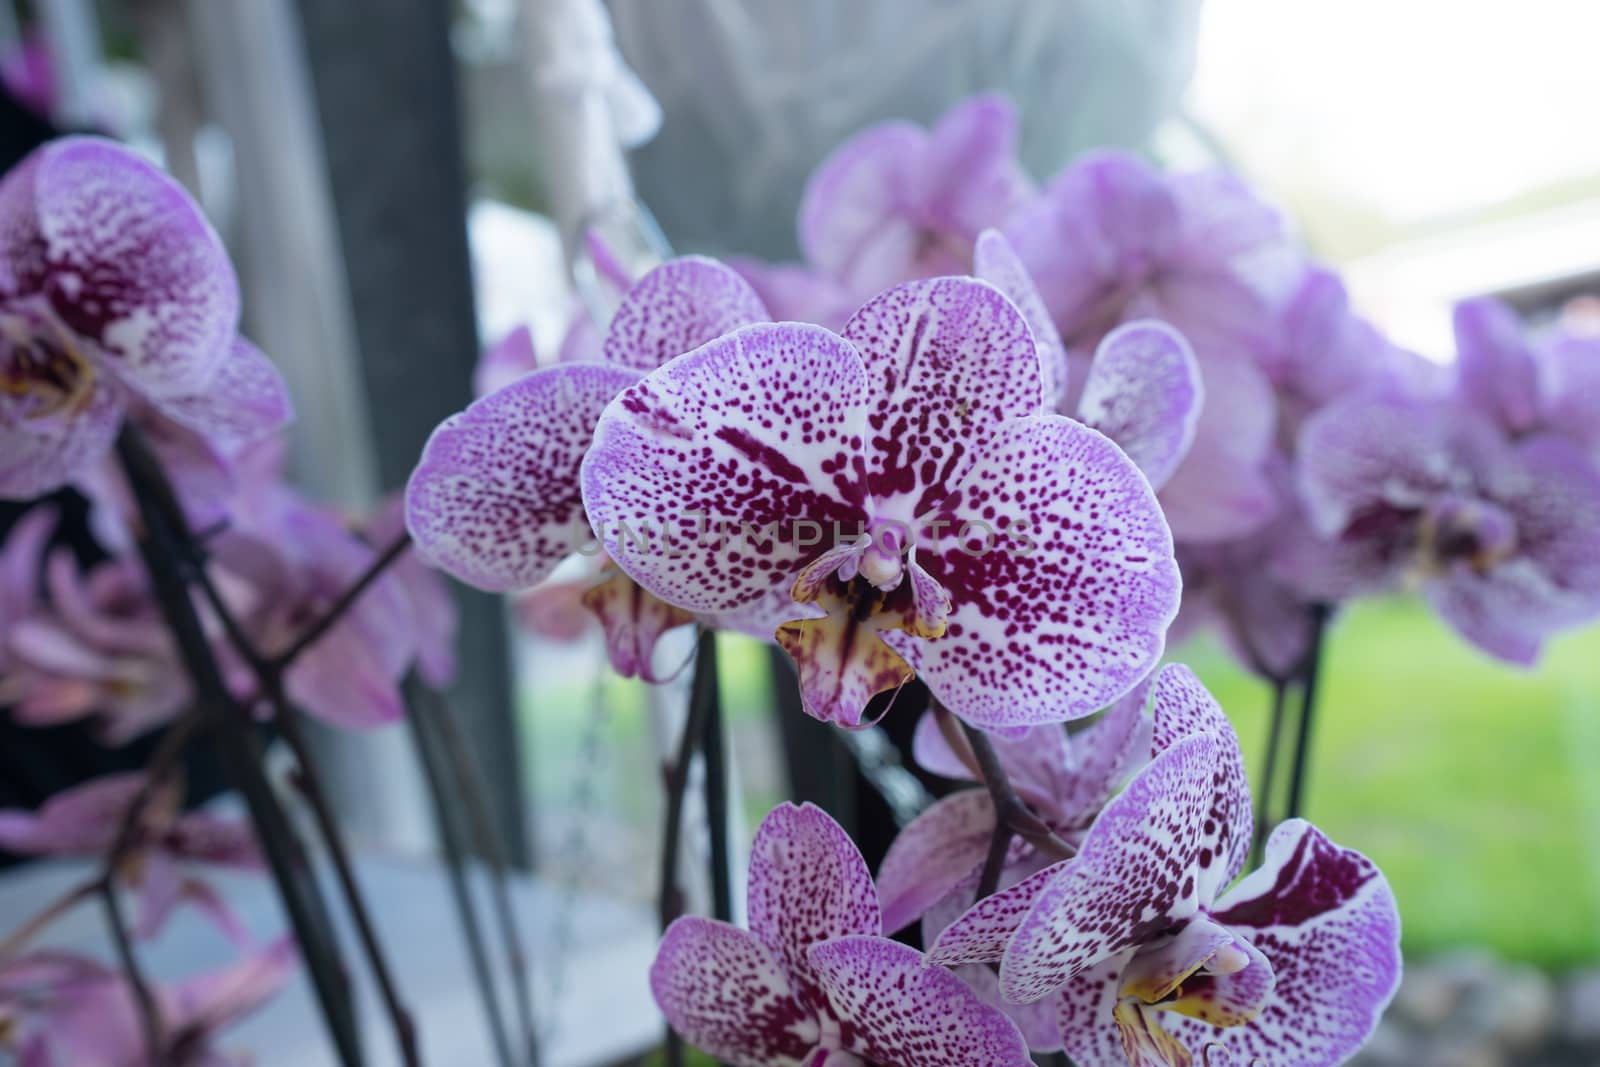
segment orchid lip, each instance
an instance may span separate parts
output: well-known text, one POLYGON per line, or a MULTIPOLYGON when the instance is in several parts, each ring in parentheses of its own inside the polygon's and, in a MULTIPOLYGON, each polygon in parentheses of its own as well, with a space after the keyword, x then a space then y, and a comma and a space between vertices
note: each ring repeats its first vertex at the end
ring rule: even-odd
POLYGON ((96 380, 95 369, 54 315, 47 308, 28 305, 0 312, 0 393, 34 400, 24 418, 41 418, 82 407, 96 380))

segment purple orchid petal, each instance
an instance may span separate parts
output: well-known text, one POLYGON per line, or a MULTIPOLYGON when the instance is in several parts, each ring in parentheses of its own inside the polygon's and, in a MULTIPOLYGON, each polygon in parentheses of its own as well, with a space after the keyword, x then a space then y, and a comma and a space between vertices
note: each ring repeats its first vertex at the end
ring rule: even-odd
POLYGON ((1249 361, 1237 358, 1213 358, 1201 362, 1204 399, 1187 456, 1162 487, 1161 502, 1179 542, 1217 542, 1237 539, 1263 526, 1278 509, 1278 492, 1266 468, 1274 445, 1276 401, 1268 378, 1249 361))
POLYGON ((1120 1065, 1128 1060, 1114 1015, 1120 996, 1122 973, 1135 953, 1130 948, 1078 973, 1056 994, 1037 1003, 1055 1008, 1057 1030, 1065 1052, 1074 1064, 1095 1065, 1120 1065))
POLYGON ((989 966, 969 963, 953 970, 964 981, 984 1003, 1001 1011, 1016 1025, 1029 1049, 1036 1053, 1047 1053, 1061 1050, 1062 1042, 1057 1025, 1057 1006, 1048 1000, 1028 1005, 1017 1005, 1006 1002, 1001 994, 998 976, 989 966))
POLYGON ((626 368, 572 363, 535 372, 478 401, 440 425, 431 436, 406 489, 406 522, 423 557, 462 581, 488 591, 503 592, 534 586, 586 540, 588 531, 578 486, 578 467, 591 442, 597 420, 608 402, 638 377, 626 368))
POLYGON ((295 966, 298 954, 292 938, 284 935, 253 955, 219 970, 190 979, 172 989, 169 1008, 174 1026, 201 1035, 214 1034, 255 1011, 281 989, 295 966))
POLYGON ((1524 337, 1522 325, 1512 308, 1494 299, 1478 299, 1459 302, 1453 314, 1457 354, 1458 391, 1464 400, 1498 422, 1507 432, 1520 433, 1534 429, 1541 414, 1539 368, 1534 354, 1524 337))
MULTIPOLYGON (((416 665, 419 676, 430 687, 443 691, 453 685, 457 672, 456 645, 459 617, 456 600, 443 576, 424 562, 417 554, 407 552, 391 565, 390 573, 410 605, 409 615, 415 628, 416 665)), ((371 545, 388 545, 405 532, 405 493, 390 493, 364 526, 363 536, 371 545)))
POLYGON ((886 122, 858 135, 835 150, 812 174, 803 193, 799 214, 799 243, 807 261, 827 276, 844 281, 852 292, 875 292, 905 278, 905 264, 913 253, 916 238, 905 216, 911 202, 914 169, 927 151, 928 135, 922 128, 906 122, 886 122), (887 243, 895 250, 886 256, 880 249, 887 243), (863 267, 864 262, 882 264, 875 269, 863 267))
POLYGON ((592 575, 570 580, 549 580, 513 598, 511 605, 517 624, 529 633, 554 642, 569 643, 580 639, 595 622, 595 618, 582 600, 594 583, 592 575))
POLYGON ((1549 429, 1562 434, 1600 459, 1600 337, 1559 334, 1546 341, 1539 351, 1546 423, 1549 429))
POLYGON ((1006 947, 1001 966, 1001 987, 1007 999, 1024 1004, 1041 999, 1083 970, 1194 915, 1200 906, 1196 870, 1203 824, 1209 812, 1213 787, 1223 755, 1221 742, 1212 734, 1198 734, 1180 741, 1155 758, 1102 813, 1083 842, 1079 852, 1041 892, 1006 947))
POLYGON ((1054 814, 1064 826, 1087 826, 1136 769, 1149 762, 1153 755, 1153 718, 1148 712, 1150 686, 1148 681, 1136 687, 1114 704, 1088 729, 1075 735, 1071 741, 1073 760, 1070 771, 1053 801, 1054 814))
POLYGON ((18 280, 40 285, 63 322, 78 335, 94 341, 108 368, 146 397, 157 401, 191 395, 210 380, 228 350, 239 319, 239 288, 223 245, 190 197, 177 182, 125 148, 97 137, 68 137, 43 147, 32 183, 41 247, 27 266, 44 271, 44 278, 18 280))
POLYGON ((1276 975, 1274 993, 1263 1012, 1251 1024, 1221 1030, 1197 1021, 1173 1017, 1170 1027, 1192 1050, 1216 1044, 1242 1062, 1293 1063, 1316 1067, 1342 1063, 1364 1044, 1396 989, 1400 978, 1399 917, 1394 897, 1380 871, 1360 854, 1337 846, 1304 821, 1291 820, 1279 826, 1268 841, 1264 864, 1221 899, 1212 917, 1262 950, 1276 975))
POLYGON ((814 1011, 824 1010, 824 1000, 806 955, 810 945, 853 934, 882 935, 883 927, 878 897, 864 859, 846 832, 819 807, 784 803, 773 809, 762 823, 753 842, 748 884, 749 930, 774 952, 783 966, 801 1002, 814 1011))
POLYGON ((208 441, 226 448, 242 447, 280 430, 293 419, 293 409, 287 386, 278 370, 268 357, 243 337, 236 337, 203 390, 165 400, 161 404, 162 412, 192 429, 208 441))
POLYGON ((1172 328, 1156 321, 1136 321, 1122 325, 1108 334, 1098 347, 1078 405, 1077 418, 1108 436, 1122 448, 1158 490, 1169 480, 1191 448, 1204 401, 1200 371, 1186 340, 1172 328))
MULTIPOLYGON (((922 678, 949 709, 973 725, 993 729, 1081 718, 1118 699, 1147 674, 1162 652, 1165 631, 1177 611, 1180 584, 1168 530, 1147 481, 1116 446, 1099 433, 1063 417, 1048 414, 1004 423, 986 452, 951 491, 943 521, 957 535, 924 564, 951 596, 953 607, 945 637, 920 643, 922 678), (967 519, 983 516, 983 526, 1006 538, 974 549, 973 539, 960 531, 967 519)), ((896 647, 912 639, 892 634, 896 647)))
POLYGON ((1024 264, 1001 232, 993 229, 979 233, 974 250, 974 275, 994 285, 1014 303, 1022 314, 1035 340, 1039 357, 1041 383, 1044 401, 1048 408, 1057 410, 1064 401, 1070 381, 1070 371, 1066 350, 1040 294, 1024 264))
POLYGON ((1136 996, 1151 1004, 1167 999, 1186 980, 1221 951, 1234 945, 1237 939, 1232 932, 1202 916, 1197 916, 1182 926, 1175 935, 1157 947, 1148 947, 1130 959, 1122 972, 1120 993, 1126 996, 1136 996))
MULTIPOLYGON (((539 363, 530 328, 526 325, 519 325, 481 353, 473 373, 473 392, 475 397, 483 397, 504 387, 539 369, 539 363)), ((602 358, 597 354, 595 360, 602 358)))
POLYGON ((135 936, 143 941, 156 937, 182 898, 183 878, 178 865, 171 856, 159 851, 153 851, 144 858, 138 876, 138 908, 134 929, 135 936))
POLYGON ((604 631, 608 658, 613 670, 623 677, 637 677, 648 683, 655 684, 668 680, 677 671, 661 674, 654 668, 654 650, 661 635, 671 629, 693 623, 695 617, 687 611, 669 604, 645 590, 620 570, 613 570, 609 577, 587 589, 582 596, 582 603, 600 623, 604 631))
MULTIPOLYGON (((0 549, 0 629, 4 629, 33 611, 38 602, 39 575, 44 557, 59 516, 55 506, 41 505, 29 509, 18 518, 7 533, 0 549)), ((0 647, 0 664, 5 652, 0 647)))
MULTIPOLYGON (((1052 723, 1007 733, 991 735, 990 739, 1016 791, 1028 803, 1042 812, 1054 812, 1062 795, 1072 787, 1077 756, 1065 730, 1052 723)), ((959 781, 981 781, 971 747, 959 733, 959 726, 951 721, 957 732, 957 748, 941 726, 939 713, 931 709, 920 718, 913 734, 913 759, 926 771, 959 781)))
POLYGON ((1204 833, 1199 842, 1197 893, 1202 904, 1208 904, 1243 871, 1254 834, 1253 810, 1243 757, 1234 728, 1216 700, 1186 665, 1170 664, 1162 669, 1155 682, 1153 702, 1154 714, 1153 751, 1158 755, 1187 737, 1202 733, 1210 734, 1219 742, 1219 753, 1204 833))
MULTIPOLYGON (((941 716, 937 710, 930 708, 918 720, 912 737, 912 756, 918 767, 929 773, 955 781, 970 782, 979 780, 980 774, 976 767, 975 758, 963 738, 960 750, 954 746, 940 723, 941 716)), ((958 724, 952 723, 959 731, 958 724)))
POLYGON ((958 234, 971 241, 986 227, 1002 225, 1016 209, 1036 194, 1033 184, 1017 161, 1018 119, 1012 102, 1000 93, 979 93, 950 109, 931 131, 924 160, 911 174, 913 197, 924 225, 958 234))
POLYGON ((168 657, 173 650, 172 640, 148 610, 129 611, 130 604, 148 604, 148 591, 142 575, 129 561, 107 561, 86 574, 81 572, 70 550, 62 547, 51 552, 46 562, 45 575, 52 607, 72 634, 99 653, 168 657), (98 581, 109 576, 121 580, 113 582, 98 581), (101 587, 91 591, 90 584, 101 587))
POLYGON ((875 386, 869 417, 867 487, 882 513, 904 518, 922 515, 972 468, 1007 419, 1039 413, 1042 403, 1038 353, 1027 325, 1013 303, 994 287, 971 278, 938 278, 895 286, 861 307, 847 324, 843 336, 859 348, 875 386), (896 507, 896 500, 905 500, 909 508, 896 507))
POLYGON ((701 612, 733 610, 791 584, 805 563, 819 553, 815 545, 803 545, 796 526, 814 525, 820 542, 824 523, 850 529, 865 519, 859 473, 868 401, 868 378, 860 356, 849 343, 818 327, 787 323, 749 326, 670 362, 621 394, 603 413, 581 475, 588 517, 612 559, 644 587, 670 603, 701 612), (783 411, 781 424, 767 412, 783 411))
POLYGON ((810 949, 810 962, 824 987, 834 1016, 849 1029, 844 1039, 849 1049, 872 1063, 901 1065, 905 1067, 965 1067, 980 1063, 992 1067, 1026 1067, 1032 1063, 1025 1043, 1012 1020, 980 999, 960 978, 941 968, 924 966, 923 956, 910 947, 881 937, 851 936, 817 944, 810 949))
MULTIPOLYGON (((928 962, 945 966, 992 962, 1002 959, 1009 941, 1048 887, 1066 872, 1071 860, 1043 868, 1014 885, 983 898, 939 931, 928 952, 928 962)), ((972 892, 968 891, 967 900, 971 900, 972 892)))
POLYGON ((24 855, 78 855, 100 851, 109 846, 128 807, 143 786, 144 777, 136 772, 103 776, 55 794, 35 813, 12 809, 0 812, 0 847, 24 855))
POLYGON ((631 288, 613 316, 604 341, 604 359, 611 363, 647 372, 740 327, 769 320, 770 316, 753 289, 737 272, 715 260, 697 255, 670 260, 649 271, 631 288))
POLYGON ((0 499, 32 499, 67 484, 109 454, 126 409, 125 392, 112 386, 93 388, 84 399, 82 408, 36 417, 13 413, 11 404, 0 402, 0 499))
POLYGON ((666 931, 649 975, 653 997, 672 1027, 700 1050, 735 1067, 798 1067, 821 1035, 815 1015, 799 1004, 783 967, 770 949, 754 936, 724 923, 696 916, 679 917, 666 931))
POLYGON ((986 790, 964 790, 938 800, 902 829, 891 844, 879 870, 876 890, 883 903, 883 928, 886 933, 894 934, 918 919, 982 866, 995 826, 994 807, 986 790))
POLYGON ((180 816, 164 838, 165 847, 176 855, 211 865, 246 870, 260 870, 264 862, 256 836, 250 824, 242 819, 200 809, 180 816))
POLYGON ((286 676, 288 695, 297 706, 332 725, 353 729, 372 729, 403 719, 406 709, 399 688, 397 673, 386 660, 382 650, 347 621, 331 631, 298 657, 286 676))
POLYGON ((1235 1027, 1247 1025, 1260 1017, 1272 1000, 1276 987, 1276 974, 1266 956, 1250 942, 1241 940, 1234 943, 1227 951, 1242 954, 1250 961, 1243 969, 1222 974, 1202 973, 1194 976, 1170 999, 1161 1004, 1161 1008, 1215 1027, 1235 1027))

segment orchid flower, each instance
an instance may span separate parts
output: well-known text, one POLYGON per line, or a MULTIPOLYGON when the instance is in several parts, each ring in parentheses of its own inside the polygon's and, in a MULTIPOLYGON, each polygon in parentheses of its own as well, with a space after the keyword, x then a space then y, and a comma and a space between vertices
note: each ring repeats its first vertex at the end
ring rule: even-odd
MULTIPOLYGON (((531 373, 478 400, 435 430, 406 489, 407 523, 420 554, 431 563, 477 589, 500 592, 527 591, 548 580, 558 565, 591 541, 580 490, 579 467, 602 411, 614 396, 675 357, 742 325, 766 320, 766 311, 745 282, 723 265, 701 257, 683 257, 649 271, 627 294, 607 330, 602 363, 563 363, 531 373)), ((770 639, 777 622, 757 603, 743 613, 693 612, 658 598, 608 562, 597 563, 583 602, 605 626, 611 663, 620 674, 659 681, 651 662, 655 643, 662 632, 694 622, 740 629, 770 639)))
POLYGON ((1307 422, 1300 439, 1299 485, 1311 525, 1327 542, 1305 545, 1317 558, 1288 554, 1279 564, 1332 600, 1413 580, 1445 621, 1480 649, 1513 663, 1532 664, 1545 637, 1600 616, 1600 561, 1593 532, 1600 527, 1600 471, 1582 449, 1553 433, 1537 433, 1512 441, 1482 413, 1445 399, 1355 398, 1328 406, 1307 422))
POLYGON ((642 586, 668 602, 696 612, 739 610, 786 592, 791 601, 777 640, 799 665, 803 706, 816 718, 855 727, 869 699, 919 673, 944 705, 975 726, 1013 727, 1086 716, 1125 693, 1154 664, 1178 601, 1178 586, 1169 533, 1146 479, 1103 435, 1061 416, 1042 414, 1038 353, 1020 312, 997 289, 971 278, 941 278, 899 285, 860 308, 841 334, 799 323, 749 325, 675 360, 623 391, 605 410, 582 471, 589 520, 611 557, 642 586))
MULTIPOLYGON (((144 1049, 143 1025, 135 994, 126 977, 89 958, 43 950, 0 965, 0 1047, 15 1050, 20 1067, 150 1067, 144 1049)), ((247 1067, 252 1058, 227 1054, 215 1047, 223 1032, 276 994, 287 978, 296 957, 293 942, 285 938, 234 964, 154 991, 164 1042, 163 1067, 247 1067)))
POLYGON ((1549 433, 1568 438, 1600 462, 1600 340, 1556 332, 1541 338, 1528 338, 1513 309, 1498 301, 1486 298, 1461 302, 1453 311, 1458 356, 1456 397, 1495 420, 1502 430, 1513 437, 1549 433))
MULTIPOLYGON (((235 943, 248 944, 249 936, 216 892, 201 878, 185 868, 192 864, 248 870, 261 869, 262 860, 252 831, 246 822, 205 811, 181 812, 177 787, 161 786, 145 806, 125 858, 115 873, 136 889, 141 904, 135 931, 144 939, 156 935, 176 906, 185 901, 198 905, 235 943)), ((54 795, 36 813, 16 809, 0 811, 0 847, 20 855, 103 858, 111 850, 130 809, 143 788, 146 779, 141 773, 120 773, 97 778, 54 795)))
POLYGON ((239 299, 236 279, 221 242, 180 185, 126 149, 96 137, 69 137, 43 146, 0 179, 0 457, 0 496, 25 498, 47 492, 86 474, 108 455, 125 413, 145 406, 207 435, 288 418, 282 382, 260 354, 237 338, 239 299))
POLYGON ((975 250, 974 275, 995 285, 1019 307, 1038 346, 1042 386, 1047 409, 1058 410, 1107 435, 1134 461, 1156 491, 1164 486, 1184 460, 1193 442, 1204 399, 1200 370, 1186 339, 1169 325, 1153 320, 1132 320, 1113 329, 1100 340, 1074 404, 1067 404, 1072 366, 1063 342, 1027 269, 1000 231, 988 230, 980 235, 975 250))
POLYGON ((50 506, 37 506, 22 514, 7 532, 0 546, 0 688, 8 668, 8 653, 4 637, 16 622, 31 615, 39 604, 39 578, 42 565, 57 519, 57 510, 50 506))
POLYGON ((99 737, 108 745, 121 745, 171 719, 189 703, 190 690, 172 639, 164 628, 141 567, 131 558, 109 559, 81 572, 65 548, 49 554, 44 571, 49 604, 9 622, 0 638, 5 666, 0 692, 12 704, 16 721, 33 726, 52 725, 93 716, 100 722, 99 737))
POLYGON ((1002 229, 1032 276, 1073 360, 1082 365, 1111 329, 1135 319, 1154 318, 1175 327, 1193 348, 1207 395, 1188 456, 1165 487, 1161 501, 1179 542, 1226 540, 1250 531, 1271 516, 1275 501, 1259 470, 1274 444, 1274 406, 1270 383, 1253 354, 1270 340, 1271 302, 1284 274, 1301 268, 1277 215, 1255 199, 1236 179, 1215 173, 1166 176, 1128 154, 1108 151, 1089 154, 1066 168, 1037 199, 1020 209, 1002 229))
POLYGON ((1264 866, 1228 890, 1244 867, 1252 832, 1252 809, 1237 740, 1225 715, 1187 667, 1168 666, 1153 683, 1154 757, 1098 816, 1075 855, 983 900, 940 933, 927 958, 942 965, 999 961, 999 987, 1007 1000, 1026 1004, 1053 997, 1063 1046, 1074 1062, 1097 1067, 1125 1059, 1140 1067, 1187 1067, 1212 1044, 1241 1060, 1319 1067, 1341 1063, 1365 1041, 1399 982, 1399 924, 1395 901, 1381 873, 1361 855, 1334 845, 1303 820, 1284 822, 1269 840, 1264 866))
POLYGON ((749 874, 749 931, 699 916, 679 917, 667 930, 650 973, 652 993, 671 1026, 698 1048, 736 1067, 865 1067, 870 1064, 894 1064, 898 1067, 1024 1067, 1030 1063, 1021 1035, 1003 1014, 982 1002, 961 980, 941 968, 925 966, 922 953, 885 937, 879 902, 864 860, 845 831, 819 808, 784 803, 767 815, 755 837, 749 874))

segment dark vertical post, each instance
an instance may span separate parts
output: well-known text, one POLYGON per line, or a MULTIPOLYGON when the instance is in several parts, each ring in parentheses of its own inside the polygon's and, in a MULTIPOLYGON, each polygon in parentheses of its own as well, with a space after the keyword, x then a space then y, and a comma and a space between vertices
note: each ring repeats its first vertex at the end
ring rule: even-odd
MULTIPOLYGON (((403 484, 433 426, 470 400, 470 375, 478 349, 465 216, 465 176, 450 38, 450 5, 444 0, 297 0, 322 133, 382 484, 389 489, 403 484)), ((505 830, 511 862, 525 865, 529 854, 503 615, 496 598, 461 594, 460 678, 454 699, 484 765, 498 823, 505 830)))

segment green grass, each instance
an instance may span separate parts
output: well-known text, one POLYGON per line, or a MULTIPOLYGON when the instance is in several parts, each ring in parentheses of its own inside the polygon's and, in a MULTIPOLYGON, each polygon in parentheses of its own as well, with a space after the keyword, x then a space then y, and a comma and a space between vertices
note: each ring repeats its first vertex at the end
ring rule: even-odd
MULTIPOLYGON (((1389 875, 1400 901, 1408 951, 1430 953, 1465 945, 1484 945, 1509 958, 1559 968, 1600 959, 1600 629, 1554 642, 1537 670, 1526 672, 1497 664, 1467 647, 1415 602, 1394 600, 1361 604, 1336 621, 1327 653, 1306 814, 1337 841, 1370 854, 1389 875)), ((659 781, 648 759, 641 686, 613 679, 600 683, 610 712, 604 723, 602 772, 593 784, 598 807, 647 829, 657 818, 659 781)), ((590 720, 594 680, 564 673, 524 699, 538 804, 563 804, 581 767, 570 755, 590 720)), ((1268 690, 1238 669, 1211 641, 1202 640, 1173 651, 1172 659, 1189 663, 1214 691, 1240 731, 1252 775, 1258 774, 1267 718, 1268 690)), ((748 640, 723 639, 723 679, 732 730, 759 730, 768 713, 764 652, 748 640)), ((776 798, 782 782, 755 782, 745 778, 750 827, 776 798)))
MULTIPOLYGON (((1324 689, 1320 697, 1306 814, 1338 842, 1367 852, 1386 871, 1399 897, 1407 949, 1424 954, 1464 945, 1485 945, 1507 957, 1558 968, 1600 959, 1600 698, 1600 631, 1572 635, 1553 644, 1531 673, 1501 665, 1471 650, 1413 601, 1384 601, 1359 605, 1336 623, 1327 652, 1324 689)), ((1258 774, 1267 728, 1268 690, 1238 669, 1208 641, 1176 650, 1172 658, 1190 663, 1217 695, 1241 734, 1252 775, 1258 774)))

